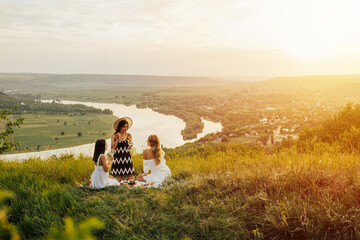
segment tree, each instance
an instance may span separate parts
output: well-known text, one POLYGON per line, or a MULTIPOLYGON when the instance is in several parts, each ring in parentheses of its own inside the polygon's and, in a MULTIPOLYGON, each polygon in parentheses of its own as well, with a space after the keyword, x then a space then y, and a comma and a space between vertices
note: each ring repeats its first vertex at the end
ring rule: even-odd
POLYGON ((18 109, 18 107, 14 107, 14 108, 5 109, 1 110, 0 115, 0 122, 5 121, 5 126, 4 130, 0 132, 0 154, 1 154, 6 151, 11 151, 13 149, 21 144, 13 140, 13 135, 15 126, 20 128, 20 124, 22 124, 24 119, 22 118, 18 118, 14 121, 10 121, 9 116, 12 112, 14 110, 18 109))
POLYGON ((108 114, 112 115, 113 113, 113 111, 109 109, 104 109, 102 112, 102 113, 107 114, 108 114))
POLYGON ((221 141, 224 142, 229 142, 230 140, 230 138, 224 135, 223 137, 222 135, 221 141))
POLYGON ((80 137, 82 136, 82 133, 80 132, 79 131, 77 135, 79 136, 77 137, 80 137))
POLYGON ((61 133, 61 135, 64 135, 65 134, 63 130, 61 133))

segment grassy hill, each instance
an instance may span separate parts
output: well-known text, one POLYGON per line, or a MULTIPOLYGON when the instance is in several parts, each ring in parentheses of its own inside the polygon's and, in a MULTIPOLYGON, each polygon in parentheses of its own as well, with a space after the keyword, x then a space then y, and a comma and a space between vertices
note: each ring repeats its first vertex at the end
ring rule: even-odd
POLYGON ((28 73, 0 73, 0 90, 38 90, 61 89, 84 88, 109 87, 124 86, 146 86, 150 85, 173 86, 192 85, 216 83, 216 80, 202 77, 187 77, 165 76, 153 76, 131 75, 116 75, 94 74, 50 74, 28 73))
MULTIPOLYGON (((99 239, 260 239, 357 239, 360 215, 360 183, 359 179, 360 163, 357 156, 330 152, 301 154, 289 149, 271 155, 256 149, 247 149, 240 145, 222 144, 219 145, 189 145, 176 150, 167 150, 166 159, 172 173, 172 178, 168 180, 163 189, 126 189, 119 187, 111 187, 104 190, 94 190, 78 186, 86 182, 94 168, 91 159, 82 158, 76 159, 66 156, 45 161, 30 159, 23 163, 9 162, 0 162, 0 187, 15 193, 16 197, 6 203, 10 209, 8 220, 17 226, 18 231, 23 239, 37 239, 45 236, 51 227, 62 227, 64 217, 69 216, 77 223, 91 216, 95 216, 106 225, 93 233, 99 239)), ((142 155, 135 155, 134 160, 136 174, 140 173, 142 168, 142 155)))

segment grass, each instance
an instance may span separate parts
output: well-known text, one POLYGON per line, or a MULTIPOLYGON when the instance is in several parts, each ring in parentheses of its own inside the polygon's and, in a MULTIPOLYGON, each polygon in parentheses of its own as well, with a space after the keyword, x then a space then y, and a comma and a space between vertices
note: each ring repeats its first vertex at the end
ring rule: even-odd
POLYGON ((234 138, 230 138, 230 140, 231 142, 245 144, 253 141, 259 138, 257 137, 236 137, 234 138))
MULTIPOLYGON (((211 145, 190 145, 177 150, 168 150, 166 155, 167 163, 172 172, 172 178, 167 181, 163 189, 135 189, 131 190, 118 187, 111 187, 104 190, 96 190, 78 187, 90 177, 93 167, 91 159, 81 157, 77 159, 67 156, 41 161, 33 158, 22 163, 0 163, 0 188, 14 192, 16 197, 7 202, 10 207, 9 221, 17 226, 18 231, 23 239, 36 239, 45 236, 51 227, 64 227, 63 218, 69 216, 78 223, 93 215, 106 225, 94 233, 98 239, 182 239, 187 237, 193 239, 254 239, 254 229, 259 239, 262 235, 267 239, 359 239, 360 200, 360 187, 359 176, 360 164, 358 155, 344 155, 327 152, 320 154, 299 154, 288 150, 270 155, 258 150, 231 144, 211 145)), ((141 172, 142 166, 141 155, 135 155, 134 166, 137 174, 141 172)))
MULTIPOLYGON (((43 99, 56 99, 89 102, 117 103, 119 102, 128 101, 132 104, 140 103, 136 99, 146 94, 151 94, 168 89, 168 87, 160 86, 118 86, 114 87, 88 88, 77 88, 62 90, 37 91, 36 90, 30 93, 34 94, 41 94, 43 99)), ((27 91, 24 92, 27 93, 27 91)))
MULTIPOLYGON (((99 138, 108 138, 112 132, 112 124, 116 117, 112 115, 100 114, 88 114, 84 115, 76 114, 63 115, 43 114, 24 114, 20 116, 24 118, 24 124, 22 124, 20 129, 15 129, 14 139, 22 144, 21 148, 17 152, 21 151, 54 149, 55 148, 66 147, 93 142, 99 138), (78 132, 81 132, 81 137, 78 136, 78 132), (64 131, 64 135, 60 134, 64 131)), ((13 116, 11 117, 15 118, 18 116, 13 116)))

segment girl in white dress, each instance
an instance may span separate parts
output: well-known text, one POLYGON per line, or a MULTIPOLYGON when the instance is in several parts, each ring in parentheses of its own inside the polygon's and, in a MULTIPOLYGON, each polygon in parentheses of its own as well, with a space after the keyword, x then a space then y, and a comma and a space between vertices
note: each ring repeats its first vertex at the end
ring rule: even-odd
POLYGON ((143 150, 143 162, 144 174, 137 175, 137 180, 141 182, 154 183, 157 185, 161 185, 166 178, 171 176, 171 172, 166 163, 164 157, 164 153, 161 148, 160 141, 157 135, 150 135, 148 138, 147 143, 150 148, 143 150), (149 175, 148 173, 151 169, 151 173, 149 175))
POLYGON ((113 185, 120 186, 119 182, 115 179, 110 177, 108 171, 110 170, 111 164, 114 158, 112 157, 111 156, 108 162, 106 155, 104 154, 107 149, 107 144, 105 140, 106 139, 100 139, 96 141, 93 159, 95 165, 95 169, 91 176, 91 186, 95 188, 103 188, 106 186, 115 186, 113 185))

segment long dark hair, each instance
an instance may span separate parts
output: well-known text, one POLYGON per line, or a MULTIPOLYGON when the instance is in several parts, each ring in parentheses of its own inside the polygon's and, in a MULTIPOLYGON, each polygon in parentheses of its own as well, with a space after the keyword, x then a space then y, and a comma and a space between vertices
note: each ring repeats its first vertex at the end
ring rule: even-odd
POLYGON ((125 120, 121 120, 119 123, 117 128, 115 132, 116 133, 120 132, 120 129, 126 125, 127 124, 129 123, 125 120))
POLYGON ((96 162, 97 162, 100 155, 105 153, 105 148, 106 140, 104 139, 98 139, 95 144, 94 154, 93 157, 93 161, 96 162))

